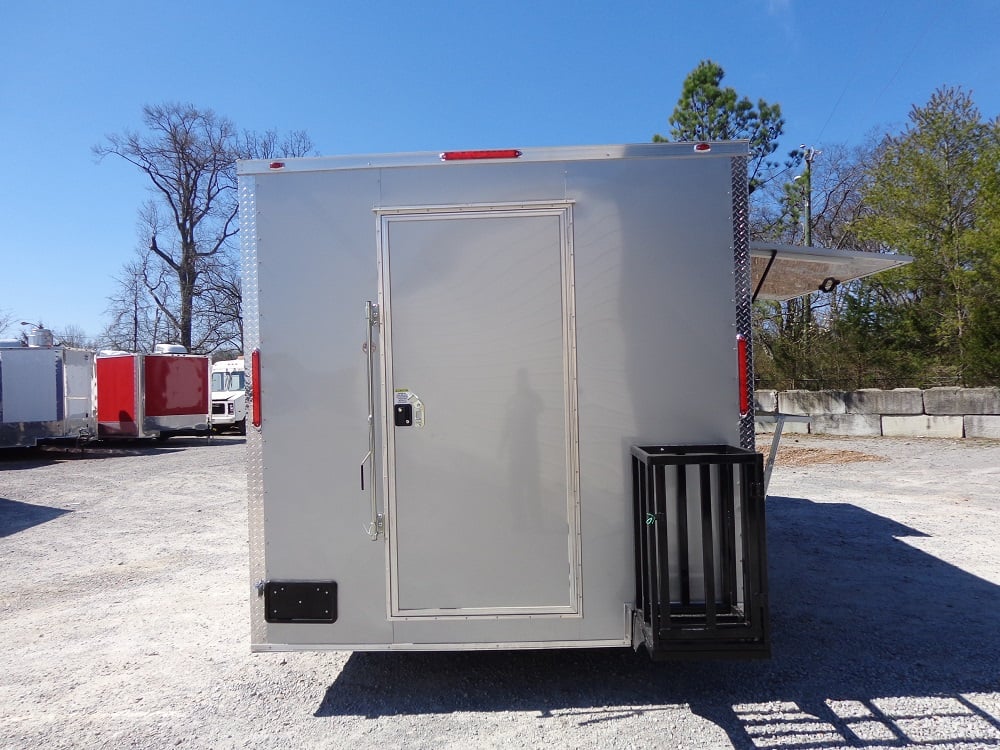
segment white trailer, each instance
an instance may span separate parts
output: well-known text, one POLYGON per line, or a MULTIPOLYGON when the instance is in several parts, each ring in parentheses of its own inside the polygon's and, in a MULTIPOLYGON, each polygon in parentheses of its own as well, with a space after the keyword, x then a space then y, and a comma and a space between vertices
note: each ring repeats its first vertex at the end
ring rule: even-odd
POLYGON ((23 346, 19 340, 0 341, 0 447, 32 447, 41 442, 72 440, 86 440, 94 437, 97 431, 94 404, 94 352, 54 345, 51 334, 47 329, 35 329, 28 338, 28 345, 23 346))
POLYGON ((748 239, 747 144, 705 143, 526 149, 240 162, 246 347, 251 353, 251 422, 248 444, 253 649, 424 650, 646 646, 654 656, 768 654, 762 457, 754 451, 750 311, 754 290, 777 299, 804 281, 784 268, 789 249, 751 251, 748 239), (771 275, 758 289, 751 276, 751 256, 760 276, 771 275), (291 333, 305 329, 316 337, 310 343, 291 333))
POLYGON ((212 429, 216 432, 233 430, 245 435, 247 416, 245 368, 245 361, 243 357, 213 363, 211 371, 212 429))

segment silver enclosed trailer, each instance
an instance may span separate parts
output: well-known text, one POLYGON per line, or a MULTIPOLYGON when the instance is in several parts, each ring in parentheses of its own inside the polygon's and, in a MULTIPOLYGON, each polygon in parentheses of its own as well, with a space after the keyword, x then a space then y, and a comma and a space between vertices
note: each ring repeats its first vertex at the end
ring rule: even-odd
POLYGON ((246 348, 250 353, 249 503, 253 584, 252 647, 258 649, 418 650, 640 646, 661 655, 767 655, 768 642, 761 456, 753 451, 750 247, 745 142, 555 148, 241 162, 239 166, 246 348))
POLYGON ((0 447, 32 447, 41 442, 90 439, 96 435, 96 416, 94 408, 94 351, 53 345, 51 335, 45 336, 34 330, 26 347, 16 340, 0 342, 0 447))

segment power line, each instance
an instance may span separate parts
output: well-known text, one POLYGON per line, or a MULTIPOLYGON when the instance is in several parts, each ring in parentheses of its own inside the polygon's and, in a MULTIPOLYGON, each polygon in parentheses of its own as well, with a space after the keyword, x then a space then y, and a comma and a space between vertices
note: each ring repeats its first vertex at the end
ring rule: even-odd
MULTIPOLYGON (((894 71, 878 93, 871 101, 859 120, 865 120, 873 109, 876 102, 880 101, 908 62, 909 62, 917 48, 924 39, 937 18, 934 12, 939 7, 948 7, 934 4, 927 8, 928 18, 923 28, 916 36, 908 51, 903 55, 894 71)), ((863 70, 859 67, 841 92, 815 140, 819 141, 835 114, 848 90, 858 79, 863 70)), ((877 24, 878 28, 887 28, 883 22, 890 13, 890 8, 887 4, 883 9, 882 16, 877 24)))
MULTIPOLYGON (((818 134, 814 142, 819 142, 828 125, 829 125, 845 96, 849 88, 857 81, 861 74, 862 70, 862 65, 856 65, 854 74, 845 84, 840 94, 835 102, 831 111, 818 134)), ((882 14, 876 26, 878 28, 885 28, 884 22, 889 13, 889 5, 884 5, 882 14)))

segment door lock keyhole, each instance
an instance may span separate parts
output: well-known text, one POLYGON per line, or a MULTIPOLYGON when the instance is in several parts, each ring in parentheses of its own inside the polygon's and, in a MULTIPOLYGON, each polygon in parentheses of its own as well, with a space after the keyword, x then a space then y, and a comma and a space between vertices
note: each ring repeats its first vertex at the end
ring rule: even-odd
POLYGON ((409 427, 413 425, 413 408, 411 404, 396 404, 394 410, 394 422, 396 427, 409 427))

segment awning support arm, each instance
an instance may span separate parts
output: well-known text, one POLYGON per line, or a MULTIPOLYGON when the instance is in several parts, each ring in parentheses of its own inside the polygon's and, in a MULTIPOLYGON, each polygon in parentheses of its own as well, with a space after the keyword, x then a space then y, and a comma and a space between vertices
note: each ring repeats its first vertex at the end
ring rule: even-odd
POLYGON ((777 255, 777 249, 772 249, 770 252, 770 258, 759 280, 756 288, 753 293, 751 302, 755 302, 768 275, 777 255))

